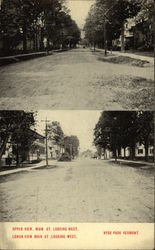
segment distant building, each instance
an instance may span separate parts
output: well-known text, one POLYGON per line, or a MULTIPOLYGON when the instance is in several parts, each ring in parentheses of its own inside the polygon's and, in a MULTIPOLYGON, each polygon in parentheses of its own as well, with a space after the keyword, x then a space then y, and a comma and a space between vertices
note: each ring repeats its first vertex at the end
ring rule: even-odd
MULTIPOLYGON (((136 23, 136 19, 134 18, 128 18, 125 24, 124 25, 124 29, 125 49, 131 49, 135 50, 139 49, 141 50, 150 49, 152 48, 153 50, 153 26, 152 28, 150 23, 149 27, 147 21, 136 23)), ((121 49, 121 37, 118 39, 113 40, 113 47, 116 48, 121 49)))
MULTIPOLYGON (((128 20, 127 18, 127 22, 124 25, 124 30, 125 48, 131 48, 133 47, 134 39, 133 27, 135 27, 136 23, 135 24, 135 19, 133 18, 129 18, 128 20)), ((114 47, 121 49, 121 37, 120 35, 119 39, 117 39, 113 40, 113 47, 116 48, 114 47)))
POLYGON ((86 158, 92 158, 94 155, 94 153, 90 150, 89 149, 84 151, 80 154, 81 157, 86 158))
MULTIPOLYGON (((137 143, 135 149, 135 157, 138 158, 145 158, 145 148, 143 144, 137 143)), ((131 152, 130 147, 125 147, 125 153, 123 148, 121 148, 119 153, 117 150, 117 157, 124 158, 124 157, 126 158, 130 158, 131 154, 131 152)), ((107 149, 103 150, 102 148, 99 158, 106 160, 107 158, 107 160, 113 158, 113 154, 111 150, 107 149)), ((154 149, 153 145, 150 145, 148 149, 148 157, 153 158, 154 156, 154 149)))
POLYGON ((34 135, 35 139, 31 147, 27 156, 27 158, 30 162, 34 160, 44 159, 45 157, 45 138, 44 136, 40 134, 35 131, 30 130, 32 131, 31 132, 33 137, 34 135))
POLYGON ((104 153, 103 155, 102 153, 102 159, 108 159, 112 158, 112 154, 113 155, 111 151, 108 149, 106 149, 104 153))
POLYGON ((64 147, 57 144, 56 144, 54 140, 49 140, 48 143, 48 157, 49 159, 53 159, 55 160, 60 158, 61 154, 65 152, 65 151, 64 147))
POLYGON ((81 35, 81 39, 84 39, 85 35, 85 33, 83 29, 80 29, 81 35))
MULTIPOLYGON (((138 143, 136 144, 135 153, 135 157, 139 158, 142 157, 142 158, 145 157, 145 148, 143 144, 138 143)), ((149 157, 153 157, 154 153, 154 148, 153 146, 149 146, 148 151, 148 155, 149 157)), ((128 146, 125 150, 125 156, 128 158, 129 156, 130 158, 130 149, 128 146)), ((121 157, 124 157, 124 151, 122 148, 121 151, 121 157)))

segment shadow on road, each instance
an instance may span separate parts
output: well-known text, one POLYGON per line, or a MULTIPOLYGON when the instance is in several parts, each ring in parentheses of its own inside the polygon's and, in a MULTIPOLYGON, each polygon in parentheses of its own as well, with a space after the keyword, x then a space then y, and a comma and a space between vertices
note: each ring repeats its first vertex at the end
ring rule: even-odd
POLYGON ((44 166, 32 169, 33 170, 44 170, 57 168, 59 167, 55 165, 47 166, 46 165, 44 166))

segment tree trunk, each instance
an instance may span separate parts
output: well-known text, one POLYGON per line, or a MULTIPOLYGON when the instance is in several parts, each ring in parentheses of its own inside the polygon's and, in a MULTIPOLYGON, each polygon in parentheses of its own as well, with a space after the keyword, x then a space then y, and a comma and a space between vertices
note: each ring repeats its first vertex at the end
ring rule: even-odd
POLYGON ((35 38, 36 42, 34 43, 36 44, 35 51, 38 51, 38 38, 37 31, 36 29, 35 38))
POLYGON ((103 151, 104 149, 104 161, 106 158, 106 149, 104 147, 103 151))
POLYGON ((106 28, 107 24, 106 26, 106 20, 104 20, 104 51, 105 49, 104 53, 106 57, 107 55, 107 26, 106 28))
MULTIPOLYGON (((47 53, 49 51, 49 47, 50 45, 49 41, 49 37, 47 37, 47 53)), ((62 46, 63 48, 63 43, 62 46)))
POLYGON ((44 44, 43 39, 44 41, 43 32, 43 28, 41 28, 41 32, 40 45, 40 50, 44 50, 44 44))
POLYGON ((125 52, 125 40, 124 27, 124 22, 122 22, 121 33, 121 51, 124 52, 125 52))
POLYGON ((2 51, 3 55, 10 55, 11 51, 10 46, 10 41, 9 43, 8 38, 3 38, 2 43, 2 51))
POLYGON ((22 31, 23 29, 23 52, 26 53, 27 51, 27 28, 25 22, 23 25, 22 31))
POLYGON ((126 147, 124 147, 124 159, 126 159, 126 147))
POLYGON ((94 43, 94 53, 95 51, 95 41, 94 43))
POLYGON ((148 141, 146 141, 144 146, 145 148, 145 161, 148 161, 148 147, 149 149, 148 141))
POLYGON ((35 33, 34 31, 33 38, 33 53, 35 51, 36 45, 35 33))
POLYGON ((32 39, 30 39, 30 50, 32 53, 32 39))
POLYGON ((18 168, 19 164, 19 156, 18 145, 17 145, 16 158, 16 165, 18 168))
POLYGON ((134 160, 135 158, 135 145, 132 145, 131 148, 131 155, 130 156, 131 160, 134 160))
POLYGON ((117 149, 115 147, 114 152, 114 157, 116 163, 117 161, 117 149))
POLYGON ((118 151, 118 158, 121 157, 121 148, 119 146, 117 153, 118 151))
POLYGON ((6 135, 6 137, 2 144, 0 151, 0 162, 2 157, 2 156, 5 149, 6 145, 8 141, 9 135, 6 135))

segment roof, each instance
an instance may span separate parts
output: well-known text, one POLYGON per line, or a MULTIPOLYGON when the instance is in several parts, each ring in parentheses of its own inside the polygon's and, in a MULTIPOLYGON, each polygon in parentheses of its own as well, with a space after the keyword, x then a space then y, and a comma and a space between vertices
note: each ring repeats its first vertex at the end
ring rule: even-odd
POLYGON ((42 135, 35 131, 31 129, 29 129, 30 135, 32 135, 37 139, 45 139, 45 136, 42 135))

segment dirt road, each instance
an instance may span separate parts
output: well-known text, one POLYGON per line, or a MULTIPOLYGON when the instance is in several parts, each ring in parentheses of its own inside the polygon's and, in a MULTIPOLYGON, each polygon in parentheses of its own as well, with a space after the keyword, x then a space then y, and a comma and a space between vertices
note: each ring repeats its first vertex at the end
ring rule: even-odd
POLYGON ((119 222, 123 223, 128 222, 133 222, 137 223, 142 222, 154 222, 154 209, 153 205, 154 193, 154 183, 153 174, 143 169, 137 169, 121 165, 111 163, 107 161, 92 159, 80 159, 73 162, 66 163, 64 162, 49 162, 53 165, 47 169, 33 169, 23 172, 0 177, 1 202, 0 207, 0 217, 1 221, 12 221, 67 222, 119 222))
POLYGON ((142 68, 130 65, 104 62, 97 57, 102 53, 100 52, 93 53, 88 49, 76 49, 69 51, 55 54, 45 57, 17 63, 0 68, 0 109, 29 109, 102 109, 106 110, 137 109, 150 109, 152 106, 154 82, 153 84, 154 70, 153 65, 149 65, 149 64, 142 68))

